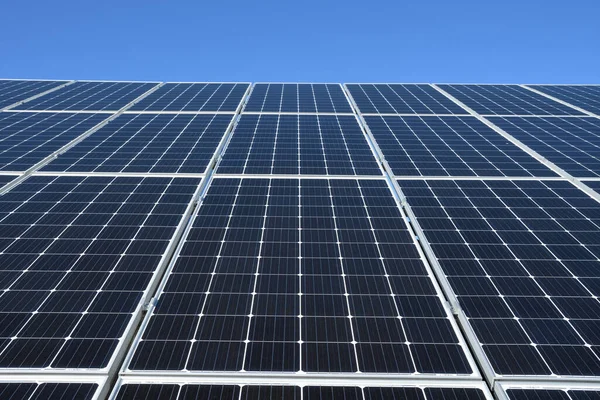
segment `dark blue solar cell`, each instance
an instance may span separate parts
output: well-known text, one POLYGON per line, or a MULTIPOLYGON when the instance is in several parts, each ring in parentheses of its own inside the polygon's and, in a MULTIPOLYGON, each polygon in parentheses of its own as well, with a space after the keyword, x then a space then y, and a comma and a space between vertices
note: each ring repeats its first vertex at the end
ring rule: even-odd
POLYGON ((210 384, 176 384, 125 383, 119 387, 116 396, 116 400, 143 399, 166 400, 176 398, 180 400, 210 400, 214 399, 231 400, 256 400, 273 399, 298 400, 302 399, 311 400, 438 400, 482 400, 487 398, 481 389, 472 388, 450 387, 439 388, 433 387, 367 387, 363 388, 354 386, 331 386, 325 385, 300 387, 291 385, 277 386, 263 385, 259 386, 251 385, 231 385, 227 386, 210 384))
POLYGON ((42 169, 48 171, 87 172, 146 172, 169 173, 204 173, 206 168, 232 119, 232 115, 200 114, 196 115, 156 114, 123 114, 57 158, 42 169))
POLYGON ((567 172, 577 177, 600 177, 600 120, 596 118, 560 118, 556 117, 536 118, 522 118, 516 117, 498 118, 488 118, 496 125, 567 172))
POLYGON ((24 80, 0 80, 0 109, 14 104, 40 94, 64 84, 68 82, 64 81, 46 81, 24 80))
POLYGON ((582 113, 576 110, 522 87, 518 85, 447 85, 437 85, 451 95, 476 112, 483 115, 582 115, 582 113))
POLYGON ((33 176, 16 186, 0 198, 0 206, 5 212, 0 229, 4 247, 0 256, 0 283, 3 290, 0 295, 0 320, 10 325, 0 331, 0 368, 105 368, 112 356, 170 240, 167 236, 138 235, 148 228, 158 228, 173 232, 199 183, 199 179, 87 177, 55 177, 33 176), (164 215, 158 212, 172 212, 172 218, 164 220, 167 224, 153 225, 149 217, 164 215), (146 265, 142 271, 132 267, 135 258, 146 265), (89 216, 104 216, 100 220, 89 216))
POLYGON ((49 383, 13 382, 8 382, 6 383, 0 383, 0 398, 8 400, 15 400, 26 399, 35 400, 58 399, 72 399, 91 400, 95 395, 99 385, 92 383, 49 383))
POLYGON ((100 111, 115 111, 119 110, 139 97, 156 85, 156 83, 130 82, 109 82, 87 81, 79 81, 65 87, 32 100, 13 108, 16 110, 70 110, 75 111, 79 110, 100 111))
POLYGON ((247 90, 249 85, 245 83, 167 83, 131 107, 129 110, 134 111, 187 111, 194 112, 198 111, 225 112, 233 112, 237 110, 243 97, 247 90))
POLYGON ((107 116, 102 114, 46 113, 19 113, 5 112, 0 114, 0 170, 11 171, 25 171, 51 154, 104 120, 107 116))
POLYGON ((528 86, 563 101, 597 115, 600 114, 600 85, 530 85, 528 86))
POLYGON ((592 262, 595 267, 585 268, 587 279, 599 278, 596 242, 582 243, 578 238, 582 232, 600 232, 600 217, 590 211, 600 210, 600 205, 570 183, 561 181, 450 180, 399 181, 399 182, 439 262, 489 361, 496 372, 505 375, 563 375, 596 376, 600 373, 595 334, 589 334, 600 313, 600 303, 594 292, 594 283, 578 275, 585 265, 592 262))
POLYGON ((286 112, 353 113, 352 109, 340 85, 338 84, 255 84, 243 111, 254 112, 286 112))
POLYGON ((180 252, 129 366, 131 370, 249 371, 366 372, 407 373, 411 372, 470 374, 471 370, 434 286, 431 282, 395 202, 384 180, 268 179, 217 179, 211 184, 180 252), (390 235, 395 243, 388 245, 390 235), (161 357, 167 351, 172 357, 161 357))
POLYGON ((361 113, 420 114, 468 114, 468 112, 459 106, 443 94, 436 90, 431 85, 419 84, 346 84, 347 87, 361 113))
POLYGON ((380 175, 381 171, 371 151, 367 141, 359 125, 353 116, 272 115, 244 115, 238 123, 218 169, 218 173, 253 174, 363 175, 380 175))
POLYGON ((383 154, 396 176, 537 176, 544 177, 557 175, 548 168, 474 117, 434 117, 367 116, 365 119, 383 154))

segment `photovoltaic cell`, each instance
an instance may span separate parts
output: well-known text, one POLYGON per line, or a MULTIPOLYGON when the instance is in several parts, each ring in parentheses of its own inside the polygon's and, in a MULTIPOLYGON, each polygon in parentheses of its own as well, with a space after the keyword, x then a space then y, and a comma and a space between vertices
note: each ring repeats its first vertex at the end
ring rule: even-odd
POLYGON ((301 115, 245 114, 240 119, 218 169, 218 173, 253 174, 310 174, 333 175, 381 175, 381 170, 355 117, 340 115, 301 115))
POLYGON ((49 368, 53 369, 106 367, 155 271, 198 184, 198 179, 99 177, 63 177, 33 176, 0 197, 0 368, 49 368))
POLYGON ((129 110, 138 111, 189 111, 232 112, 236 111, 249 85, 244 83, 167 83, 151 94, 132 106, 129 110))
POLYGON ((147 384, 127 383, 120 387, 116 400, 129 400, 133 399, 146 400, 190 400, 194 399, 249 400, 298 400, 302 399, 307 400, 483 400, 487 398, 482 390, 474 388, 443 388, 427 387, 423 388, 411 387, 369 387, 333 386, 270 386, 230 385, 166 384, 147 384))
POLYGON ((361 113, 423 114, 468 114, 468 112, 431 86, 424 84, 348 84, 347 86, 353 98, 361 113))
POLYGON ((532 88, 552 96, 556 98, 595 114, 600 114, 600 85, 528 85, 532 88))
POLYGON ((20 105, 14 108, 16 110, 66 110, 77 111, 81 110, 100 111, 115 111, 119 110, 149 90, 157 84, 155 83, 127 82, 85 82, 81 81, 70 85, 63 88, 20 105))
POLYGON ((600 118, 571 118, 549 117, 542 118, 534 117, 523 118, 517 117, 494 117, 488 119, 496 125, 573 176, 580 177, 600 177, 600 118))
POLYGON ((106 118, 106 114, 96 114, 88 113, 84 114, 72 113, 24 113, 2 112, 0 116, 0 170, 9 171, 24 171, 30 168, 60 148, 101 122, 106 118))
POLYGON ((509 400, 596 400, 600 398, 600 389, 577 389, 575 388, 571 389, 543 388, 530 388, 524 389, 516 388, 512 388, 505 391, 509 400))
POLYGON ((250 112, 304 112, 351 113, 353 112, 341 87, 339 84, 255 84, 244 110, 250 112))
POLYGON ((91 400, 94 396, 98 388, 98 384, 90 383, 45 383, 23 382, 0 382, 0 398, 4 400, 23 400, 21 399, 36 400, 74 399, 81 400, 91 400))
POLYGON ((430 181, 400 181, 402 188, 468 320, 494 371, 499 375, 576 376, 600 376, 600 301, 600 204, 566 181, 430 181))
POLYGON ((582 115, 582 113, 572 108, 557 102, 517 85, 437 85, 442 89, 476 112, 483 115, 582 115))
POLYGON ((220 114, 123 114, 57 158, 42 170, 49 171, 88 172, 151 172, 174 173, 203 173, 207 166, 232 119, 232 115, 220 114))
POLYGON ((188 234, 129 365, 129 370, 160 371, 203 371, 346 372, 446 374, 470 375, 472 371, 446 312, 401 214, 384 180, 270 179, 217 179, 213 181, 188 234))
POLYGON ((54 88, 66 83, 65 81, 42 81, 20 80, 0 80, 0 108, 6 107, 54 88))
POLYGON ((396 176, 537 176, 541 177, 556 176, 554 172, 474 117, 436 116, 404 116, 366 116, 365 120, 378 145, 396 176))

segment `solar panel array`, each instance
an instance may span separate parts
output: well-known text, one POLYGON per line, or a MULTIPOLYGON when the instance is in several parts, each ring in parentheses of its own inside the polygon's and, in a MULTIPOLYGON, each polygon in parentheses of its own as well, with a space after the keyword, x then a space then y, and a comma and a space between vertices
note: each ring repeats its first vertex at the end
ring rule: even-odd
POLYGON ((592 399, 600 393, 600 137, 598 86, 450 85, 404 84, 182 83, 0 80, 0 399, 58 399, 420 399, 592 399))

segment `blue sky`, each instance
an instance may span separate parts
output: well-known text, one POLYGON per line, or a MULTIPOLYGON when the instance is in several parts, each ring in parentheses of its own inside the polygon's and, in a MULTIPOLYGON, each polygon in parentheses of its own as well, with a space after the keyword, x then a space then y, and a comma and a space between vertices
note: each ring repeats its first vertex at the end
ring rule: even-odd
POLYGON ((186 81, 418 82, 579 83, 600 83, 600 0, 513 0, 491 1, 365 0, 330 1, 326 0, 274 1, 169 1, 139 0, 8 2, 4 4, 0 35, 0 78, 100 79, 186 81))

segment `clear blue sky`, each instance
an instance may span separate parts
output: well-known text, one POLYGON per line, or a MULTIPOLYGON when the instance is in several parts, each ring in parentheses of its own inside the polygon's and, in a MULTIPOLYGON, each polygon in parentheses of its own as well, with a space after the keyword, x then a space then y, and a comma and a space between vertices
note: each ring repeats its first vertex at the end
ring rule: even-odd
POLYGON ((567 83, 600 83, 600 0, 435 0, 365 0, 329 1, 325 0, 231 1, 220 0, 156 1, 151 0, 12 1, 3 3, 0 30, 0 78, 97 79, 185 81, 205 81, 432 82, 567 83))

